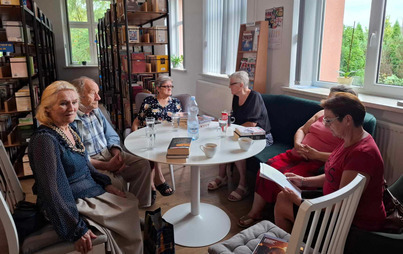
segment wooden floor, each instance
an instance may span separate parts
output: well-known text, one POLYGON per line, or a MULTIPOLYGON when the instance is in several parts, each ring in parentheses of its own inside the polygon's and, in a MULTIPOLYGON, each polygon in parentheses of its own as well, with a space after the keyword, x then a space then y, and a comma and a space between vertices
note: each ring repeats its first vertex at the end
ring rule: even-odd
MULTIPOLYGON (((238 219, 243 215, 247 214, 253 202, 253 194, 251 194, 246 198, 239 202, 231 202, 226 199, 230 191, 225 187, 212 192, 207 190, 208 182, 214 178, 218 172, 218 166, 202 167, 201 170, 201 192, 201 202, 212 204, 218 206, 226 212, 230 218, 231 222, 231 228, 229 233, 223 240, 231 237, 242 230, 237 224, 238 219)), ((139 209, 139 217, 144 218, 146 210, 154 210, 161 206, 163 214, 172 207, 183 203, 190 202, 190 167, 175 166, 175 170, 176 191, 173 195, 165 197, 158 193, 156 203, 151 207, 147 209, 139 209)), ((176 253, 180 254, 207 253, 208 246, 199 248, 189 248, 176 245, 176 253)), ((31 193, 31 187, 33 183, 33 179, 22 180, 23 190, 27 193, 27 200, 33 202, 36 198, 31 193)), ((164 175, 168 183, 170 184, 171 180, 168 167, 163 168, 164 175)), ((6 246, 4 237, 0 237, 0 250, 5 250, 6 246)), ((4 234, 0 224, 0 235, 4 235, 4 234)), ((237 176, 235 172, 234 181, 237 184, 237 176)), ((253 191, 253 186, 251 188, 253 191)))

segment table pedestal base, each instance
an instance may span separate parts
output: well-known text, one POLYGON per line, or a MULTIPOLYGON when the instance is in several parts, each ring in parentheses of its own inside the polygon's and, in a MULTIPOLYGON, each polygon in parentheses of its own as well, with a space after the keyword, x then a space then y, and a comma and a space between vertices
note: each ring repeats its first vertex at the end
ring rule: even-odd
POLYGON ((188 247, 200 247, 210 245, 219 241, 227 235, 230 229, 231 224, 228 215, 221 209, 213 205, 204 203, 200 203, 199 215, 191 215, 191 203, 186 203, 173 207, 164 214, 163 218, 167 221, 174 225, 174 235, 176 244, 188 247))

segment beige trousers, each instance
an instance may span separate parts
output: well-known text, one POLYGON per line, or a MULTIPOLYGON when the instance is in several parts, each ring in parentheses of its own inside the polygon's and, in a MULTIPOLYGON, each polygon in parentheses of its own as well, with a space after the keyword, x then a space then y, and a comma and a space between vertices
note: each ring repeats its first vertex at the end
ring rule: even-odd
POLYGON ((86 218, 88 218, 88 223, 93 226, 106 235, 108 240, 107 243, 106 250, 114 254, 114 253, 143 254, 143 245, 142 234, 140 226, 140 220, 138 214, 138 201, 136 197, 130 193, 126 193, 127 198, 123 198, 107 192, 99 196, 91 198, 78 199, 76 202, 79 213, 86 218), (129 198, 130 202, 127 202, 129 198))
MULTIPOLYGON (((139 157, 123 151, 121 151, 122 158, 124 162, 128 167, 124 170, 118 174, 108 171, 100 170, 98 171, 102 173, 108 175, 111 179, 112 185, 119 189, 123 191, 128 191, 133 194, 138 198, 139 202, 139 207, 147 207, 151 206, 151 170, 150 165, 148 160, 143 159, 139 157), (127 188, 127 183, 130 185, 127 188)), ((91 156, 92 159, 103 161, 109 161, 112 157, 112 156, 108 149, 104 149, 101 153, 91 156)))

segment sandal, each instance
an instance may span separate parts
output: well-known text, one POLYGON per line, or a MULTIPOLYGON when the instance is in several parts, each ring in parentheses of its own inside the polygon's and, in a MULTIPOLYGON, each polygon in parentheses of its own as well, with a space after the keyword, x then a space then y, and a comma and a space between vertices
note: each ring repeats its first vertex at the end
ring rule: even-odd
POLYGON ((174 192, 170 186, 165 182, 161 184, 157 186, 156 185, 156 189, 160 192, 161 195, 165 196, 169 196, 173 194, 174 192), (168 190, 171 189, 171 191, 168 190))
POLYGON ((228 197, 228 200, 234 202, 240 201, 246 197, 249 193, 249 192, 248 188, 241 185, 238 185, 237 189, 234 191, 232 191, 228 197), (238 192, 236 191, 239 190, 238 192))
POLYGON ((154 205, 154 204, 156 200, 157 195, 156 190, 151 190, 151 206, 154 205))
POLYGON ((239 226, 243 228, 247 228, 253 225, 262 220, 262 218, 257 219, 253 218, 248 215, 244 215, 246 216, 242 216, 238 221, 238 226, 239 226))
POLYGON ((227 176, 226 176, 223 178, 219 176, 218 175, 215 179, 215 180, 209 182, 208 185, 208 190, 214 190, 219 189, 219 188, 227 185, 227 176), (220 183, 217 183, 217 179, 218 181, 220 183))

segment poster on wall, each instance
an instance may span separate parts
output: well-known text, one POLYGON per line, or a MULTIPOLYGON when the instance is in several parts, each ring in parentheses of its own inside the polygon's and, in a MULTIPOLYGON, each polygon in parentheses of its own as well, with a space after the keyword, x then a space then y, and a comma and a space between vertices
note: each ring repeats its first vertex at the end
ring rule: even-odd
POLYGON ((271 49, 277 49, 281 48, 282 42, 283 20, 284 11, 284 7, 274 7, 276 8, 266 9, 265 12, 265 20, 268 21, 269 29, 268 47, 271 49))

